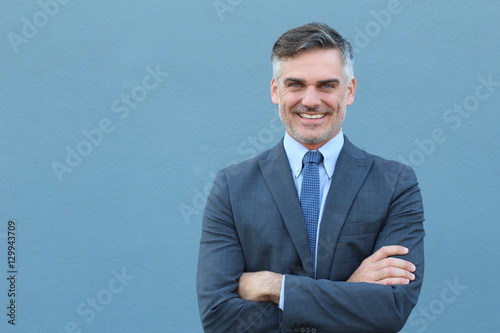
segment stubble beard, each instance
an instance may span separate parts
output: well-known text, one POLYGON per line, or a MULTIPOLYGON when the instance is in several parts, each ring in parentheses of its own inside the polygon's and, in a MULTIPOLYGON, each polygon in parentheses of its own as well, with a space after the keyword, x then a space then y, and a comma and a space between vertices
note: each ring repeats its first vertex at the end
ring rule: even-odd
MULTIPOLYGON (((312 109, 301 106, 294 108, 290 111, 284 110, 280 105, 279 110, 279 116, 287 131, 293 138, 300 142, 307 144, 315 144, 320 143, 329 139, 341 128, 345 115, 345 111, 346 107, 344 105, 343 110, 337 110, 340 112, 336 112, 330 109, 312 109), (301 133, 302 131, 297 129, 291 120, 291 118, 294 114, 305 112, 327 113, 326 117, 333 117, 335 118, 332 126, 316 134, 301 133)), ((311 125, 306 128, 311 131, 313 131, 321 125, 311 125)))

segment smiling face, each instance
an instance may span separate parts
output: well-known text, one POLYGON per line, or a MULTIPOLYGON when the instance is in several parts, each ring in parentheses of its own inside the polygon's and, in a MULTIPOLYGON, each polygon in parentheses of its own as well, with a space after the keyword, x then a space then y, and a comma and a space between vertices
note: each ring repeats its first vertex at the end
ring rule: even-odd
POLYGON ((326 50, 312 50, 301 53, 295 57, 282 62, 281 74, 279 78, 271 80, 271 96, 273 103, 279 105, 280 117, 289 135, 301 143, 311 151, 319 148, 340 132, 346 111, 346 106, 354 102, 356 83, 354 77, 347 86, 343 75, 343 62, 339 51, 334 49, 326 50))

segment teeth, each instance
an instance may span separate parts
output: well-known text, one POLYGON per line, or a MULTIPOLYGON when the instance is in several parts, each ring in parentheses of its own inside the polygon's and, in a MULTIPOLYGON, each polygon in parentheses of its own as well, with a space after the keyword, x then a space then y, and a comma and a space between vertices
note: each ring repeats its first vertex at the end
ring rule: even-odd
POLYGON ((302 117, 308 119, 319 119, 325 116, 325 114, 316 114, 312 115, 306 114, 298 114, 302 117))

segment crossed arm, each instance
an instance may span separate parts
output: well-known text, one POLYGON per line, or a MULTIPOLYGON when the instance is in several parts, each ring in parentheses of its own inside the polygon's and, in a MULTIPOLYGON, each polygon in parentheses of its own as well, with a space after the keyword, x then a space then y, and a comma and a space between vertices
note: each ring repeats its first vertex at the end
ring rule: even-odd
MULTIPOLYGON (((336 280, 314 279, 303 275, 286 274, 284 286, 284 312, 278 309, 283 278, 282 274, 272 273, 269 268, 259 271, 247 271, 241 242, 245 234, 238 235, 232 203, 242 202, 236 199, 231 201, 224 173, 220 173, 214 183, 214 188, 208 200, 203 226, 197 282, 198 288, 198 298, 203 325, 206 332, 279 332, 281 327, 287 331, 297 323, 310 323, 320 331, 353 332, 395 332, 401 329, 417 300, 423 276, 423 213, 419 190, 412 172, 399 179, 391 206, 390 214, 386 217, 384 227, 378 232, 374 247, 376 251, 364 259, 359 257, 360 263, 350 276, 336 280)), ((340 237, 343 243, 338 245, 339 260, 350 253, 344 251, 350 239, 340 237)), ((350 248, 353 252, 360 243, 350 248)))
MULTIPOLYGON (((401 259, 391 257, 397 255, 404 255, 408 254, 408 249, 402 246, 394 245, 390 246, 384 246, 363 261, 359 267, 346 282, 362 282, 386 285, 402 285, 407 284, 415 279, 414 273, 416 268, 411 262, 401 259)), ((283 275, 267 271, 262 271, 258 272, 246 272, 242 274, 238 281, 237 293, 243 299, 248 301, 263 302, 272 302, 279 305, 283 275)))

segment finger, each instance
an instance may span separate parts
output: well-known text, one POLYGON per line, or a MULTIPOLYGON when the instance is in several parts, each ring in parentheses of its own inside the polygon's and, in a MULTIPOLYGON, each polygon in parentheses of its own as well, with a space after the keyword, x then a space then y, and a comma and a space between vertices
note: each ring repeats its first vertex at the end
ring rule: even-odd
POLYGON ((374 282, 378 284, 389 285, 405 285, 410 283, 410 280, 402 278, 390 278, 382 280, 376 282, 374 282))
POLYGON ((415 272, 416 268, 414 264, 409 261, 404 260, 399 258, 386 258, 378 261, 373 264, 376 271, 377 270, 381 270, 385 268, 392 267, 403 269, 410 272, 415 272))
POLYGON ((385 258, 396 255, 404 255, 408 253, 410 251, 405 247, 397 245, 389 245, 391 246, 386 246, 382 247, 374 253, 369 257, 372 262, 378 261, 385 258))
POLYGON ((377 271, 377 281, 381 281, 385 279, 396 278, 401 278, 406 279, 411 281, 415 280, 415 275, 407 270, 393 267, 389 267, 384 269, 377 271))

